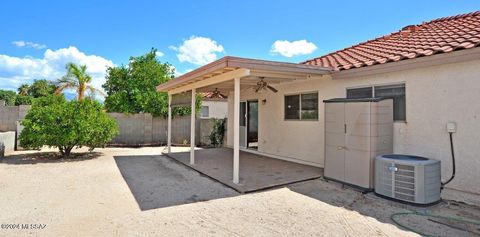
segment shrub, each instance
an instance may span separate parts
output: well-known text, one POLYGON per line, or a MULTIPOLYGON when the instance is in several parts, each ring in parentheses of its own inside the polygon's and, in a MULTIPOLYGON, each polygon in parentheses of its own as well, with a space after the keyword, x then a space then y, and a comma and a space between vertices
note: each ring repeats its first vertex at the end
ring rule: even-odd
POLYGON ((5 101, 5 105, 10 106, 14 106, 15 104, 16 93, 13 91, 5 90, 1 90, 0 88, 0 100, 4 100, 5 101))
POLYGON ((88 146, 90 151, 97 147, 104 147, 118 132, 118 126, 115 120, 109 117, 102 109, 102 105, 92 99, 85 99, 81 101, 72 101, 68 102, 62 97, 54 96, 36 99, 31 109, 22 122, 24 128, 20 136, 20 146, 27 148, 39 149, 43 146, 57 147, 62 155, 69 156, 71 151, 74 147, 88 146))
POLYGON ((31 105, 34 99, 32 96, 24 95, 17 95, 15 99, 15 104, 16 106, 21 105, 31 105))
POLYGON ((213 128, 209 138, 210 138, 211 145, 215 147, 220 147, 224 144, 223 143, 225 131, 225 119, 215 119, 214 122, 213 128))

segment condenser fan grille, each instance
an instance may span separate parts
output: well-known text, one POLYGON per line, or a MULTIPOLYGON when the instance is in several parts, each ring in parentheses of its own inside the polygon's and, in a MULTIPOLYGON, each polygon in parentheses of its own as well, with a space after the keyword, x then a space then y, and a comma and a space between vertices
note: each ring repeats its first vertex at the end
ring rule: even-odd
POLYGON ((402 200, 411 201, 415 201, 415 167, 406 165, 396 164, 397 170, 394 175, 394 197, 402 200))

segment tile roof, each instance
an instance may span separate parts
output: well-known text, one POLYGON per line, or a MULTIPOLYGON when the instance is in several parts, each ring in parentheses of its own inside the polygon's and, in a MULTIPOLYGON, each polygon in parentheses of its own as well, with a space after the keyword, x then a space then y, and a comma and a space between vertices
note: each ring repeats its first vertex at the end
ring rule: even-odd
POLYGON ((224 100, 228 98, 225 94, 221 93, 218 93, 217 95, 213 92, 203 92, 199 94, 203 97, 201 98, 207 99, 224 100))
POLYGON ((303 64, 330 67, 337 71, 369 66, 372 65, 381 64, 436 54, 477 47, 480 45, 480 11, 466 14, 441 18, 417 25, 410 25, 397 32, 365 42, 319 57, 303 62, 303 64))

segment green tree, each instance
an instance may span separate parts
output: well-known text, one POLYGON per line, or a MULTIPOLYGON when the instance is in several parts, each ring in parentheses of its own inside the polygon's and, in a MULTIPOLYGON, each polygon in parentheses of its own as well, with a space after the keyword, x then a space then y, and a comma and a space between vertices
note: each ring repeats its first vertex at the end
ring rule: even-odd
POLYGON ((17 90, 18 94, 21 95, 25 96, 29 95, 29 93, 30 85, 26 84, 22 84, 17 90))
POLYGON ((91 76, 87 72, 87 65, 77 65, 73 63, 66 64, 67 74, 57 81, 58 85, 56 90, 56 94, 60 94, 67 89, 72 89, 76 90, 77 94, 77 99, 82 101, 85 97, 86 92, 90 92, 91 95, 98 93, 103 95, 103 93, 89 84, 92 80, 91 76))
MULTIPOLYGON (((168 112, 168 97, 167 93, 158 93, 155 87, 174 78, 174 69, 167 63, 161 63, 156 57, 156 49, 151 49, 151 51, 139 57, 131 57, 128 66, 111 67, 107 69, 106 83, 102 86, 106 92, 105 107, 109 112, 132 113, 150 113, 154 116, 166 116, 168 112)), ((173 115, 181 115, 190 114, 190 107, 183 108, 174 108, 173 115)), ((197 112, 200 108, 200 98, 198 95, 197 112)))
POLYGON ((86 98, 82 100, 76 100, 68 102, 62 97, 54 95, 52 96, 40 98, 35 101, 31 109, 22 122, 24 128, 19 138, 21 147, 37 149, 43 146, 57 147, 62 155, 69 157, 72 148, 86 146, 92 150, 97 147, 104 147, 118 132, 118 126, 115 120, 102 111, 102 106, 99 102, 86 98))
MULTIPOLYGON (((41 79, 39 80, 34 80, 34 81, 28 88, 28 95, 29 95, 35 98, 45 97, 54 94, 56 90, 56 86, 54 82, 45 79, 41 79)), ((21 94, 20 91, 20 87, 19 90, 19 94, 21 94)))
POLYGON ((1 90, 0 88, 0 100, 3 100, 7 106, 14 106, 15 104, 16 97, 16 93, 14 91, 6 90, 1 90))
POLYGON ((15 100, 15 104, 16 106, 23 105, 31 105, 34 99, 32 96, 26 95, 22 95, 18 94, 20 95, 16 95, 15 100))

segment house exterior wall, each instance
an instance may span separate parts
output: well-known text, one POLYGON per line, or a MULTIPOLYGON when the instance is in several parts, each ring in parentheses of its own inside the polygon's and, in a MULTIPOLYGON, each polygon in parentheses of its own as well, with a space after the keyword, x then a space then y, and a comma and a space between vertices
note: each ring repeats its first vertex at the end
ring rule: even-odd
MULTIPOLYGON (((270 92, 264 95, 255 94, 251 89, 241 89, 241 100, 259 99, 259 151, 277 156, 291 158, 300 162, 323 167, 324 163, 324 107, 323 100, 340 97, 346 97, 346 88, 356 87, 405 83, 406 91, 406 122, 394 122, 394 152, 399 153, 419 155, 441 160, 443 180, 447 179, 451 173, 451 160, 448 134, 445 127, 447 122, 452 121, 457 123, 457 132, 453 135, 455 148, 457 171, 456 178, 446 187, 474 194, 480 194, 480 159, 478 155, 480 151, 480 70, 480 60, 473 60, 464 62, 440 65, 361 77, 352 79, 335 79, 330 76, 325 76, 319 79, 311 79, 298 82, 274 85, 279 90, 277 94, 270 92), (284 94, 318 91, 319 95, 319 121, 284 121, 284 94), (266 104, 261 103, 262 99, 266 99, 266 104)), ((233 124, 229 121, 227 129, 227 146, 233 146, 233 124)), ((229 105, 228 118, 233 117, 233 96, 229 96, 229 105)))
POLYGON ((210 100, 203 100, 202 102, 202 106, 208 106, 209 108, 209 116, 204 118, 226 118, 228 109, 228 104, 226 100, 222 101, 210 100))

